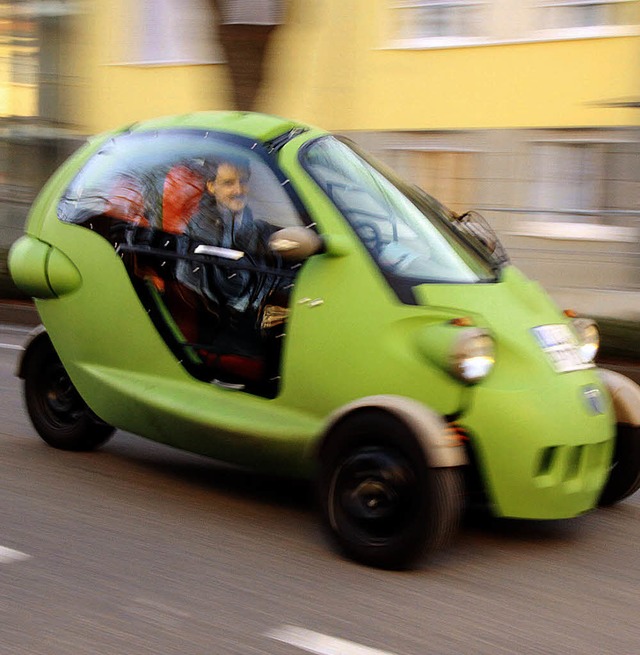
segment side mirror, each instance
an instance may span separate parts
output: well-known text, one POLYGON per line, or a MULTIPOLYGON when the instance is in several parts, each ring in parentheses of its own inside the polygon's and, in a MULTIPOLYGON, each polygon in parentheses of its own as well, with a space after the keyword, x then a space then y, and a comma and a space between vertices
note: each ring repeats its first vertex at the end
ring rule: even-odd
POLYGON ((316 232, 311 229, 298 226, 294 226, 281 229, 271 235, 269 239, 269 248, 274 252, 278 254, 286 260, 295 261, 301 261, 309 257, 322 251, 324 246, 322 241, 316 232))

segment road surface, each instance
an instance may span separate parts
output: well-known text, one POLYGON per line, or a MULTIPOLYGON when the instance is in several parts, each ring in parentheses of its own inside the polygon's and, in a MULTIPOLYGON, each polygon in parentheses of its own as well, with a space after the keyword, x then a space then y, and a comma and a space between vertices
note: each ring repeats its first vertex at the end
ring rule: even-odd
POLYGON ((414 571, 399 573, 372 570, 346 561, 333 552, 324 538, 308 488, 230 471, 206 459, 185 454, 120 432, 101 450, 90 454, 66 453, 49 448, 36 436, 23 410, 20 385, 12 375, 25 329, 4 327, 0 332, 0 655, 299 655, 310 652, 322 655, 609 655, 640 652, 640 493, 616 507, 571 520, 551 523, 485 521, 466 524, 454 546, 437 560, 414 571))

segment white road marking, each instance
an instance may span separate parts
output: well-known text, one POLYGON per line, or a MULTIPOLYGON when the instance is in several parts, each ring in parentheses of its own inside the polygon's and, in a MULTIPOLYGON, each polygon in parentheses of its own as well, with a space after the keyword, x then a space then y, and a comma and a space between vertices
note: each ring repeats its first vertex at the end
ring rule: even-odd
POLYGON ((0 546, 0 564, 10 563, 18 561, 23 561, 31 558, 31 556, 22 552, 5 547, 0 546))
POLYGON ((1 343, 0 344, 0 349, 19 350, 24 350, 24 347, 20 345, 1 343))
POLYGON ((280 641, 317 655, 394 655, 389 652, 367 647, 342 639, 329 636, 294 626, 283 625, 266 633, 269 638, 280 641))

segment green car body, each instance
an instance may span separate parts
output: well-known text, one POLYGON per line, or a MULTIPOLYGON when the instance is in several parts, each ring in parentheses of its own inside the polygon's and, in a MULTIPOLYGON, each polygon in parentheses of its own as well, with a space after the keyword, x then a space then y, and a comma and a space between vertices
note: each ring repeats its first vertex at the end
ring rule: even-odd
POLYGON ((534 336, 536 327, 563 325, 579 341, 571 320, 558 310, 542 289, 506 262, 492 279, 471 283, 427 281, 412 285, 413 303, 400 300, 359 236, 304 163, 305 150, 327 133, 268 115, 213 112, 150 121, 95 138, 63 165, 42 191, 31 212, 24 237, 11 250, 10 267, 16 283, 33 296, 47 333, 73 384, 94 414, 106 423, 162 443, 259 470, 313 479, 318 473, 320 452, 334 425, 359 408, 378 408, 412 425, 432 467, 472 467, 493 512, 498 516, 543 519, 571 518, 596 507, 610 473, 621 413, 638 423, 637 390, 627 381, 632 399, 615 407, 609 392, 611 380, 588 362, 564 373, 556 371, 551 356, 534 336), (271 397, 220 386, 193 376, 161 335, 133 287, 121 254, 102 234, 59 219, 59 202, 80 171, 112 140, 128 135, 169 133, 175 130, 237 135, 261 144, 306 213, 307 224, 320 236, 324 247, 302 261, 293 282, 279 368, 279 385, 271 397), (451 353, 460 334, 473 329, 490 335, 495 345, 495 364, 486 377, 469 383, 451 374, 451 353))

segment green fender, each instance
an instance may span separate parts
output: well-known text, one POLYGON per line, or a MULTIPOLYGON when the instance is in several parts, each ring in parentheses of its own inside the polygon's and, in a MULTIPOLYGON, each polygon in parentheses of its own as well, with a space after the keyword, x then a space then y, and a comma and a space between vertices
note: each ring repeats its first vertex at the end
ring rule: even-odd
POLYGON ((330 415, 320 442, 318 453, 322 451, 324 445, 330 437, 332 431, 336 424, 357 410, 368 408, 382 409, 402 421, 411 431, 424 451, 428 462, 434 468, 462 466, 468 464, 468 459, 465 449, 460 440, 452 436, 443 417, 416 400, 401 396, 389 395, 376 395, 359 399, 343 406, 330 415))

